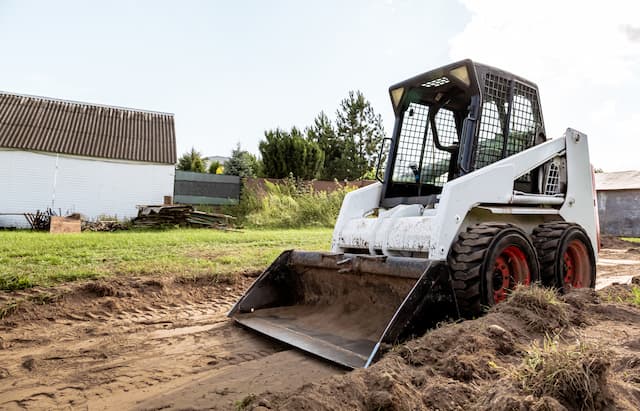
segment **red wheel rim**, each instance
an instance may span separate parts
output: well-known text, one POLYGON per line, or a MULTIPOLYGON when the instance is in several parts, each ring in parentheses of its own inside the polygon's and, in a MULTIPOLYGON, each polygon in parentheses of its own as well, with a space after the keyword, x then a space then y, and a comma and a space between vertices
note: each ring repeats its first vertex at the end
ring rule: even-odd
POLYGON ((531 281, 531 277, 529 265, 525 254, 519 247, 512 245, 503 250, 496 258, 494 262, 493 285, 493 293, 494 303, 498 303, 506 299, 509 291, 515 288, 516 285, 521 284, 529 285, 531 281))
POLYGON ((589 254, 586 245, 581 241, 576 239, 571 241, 563 255, 562 267, 564 288, 580 288, 590 286, 591 268, 589 254))

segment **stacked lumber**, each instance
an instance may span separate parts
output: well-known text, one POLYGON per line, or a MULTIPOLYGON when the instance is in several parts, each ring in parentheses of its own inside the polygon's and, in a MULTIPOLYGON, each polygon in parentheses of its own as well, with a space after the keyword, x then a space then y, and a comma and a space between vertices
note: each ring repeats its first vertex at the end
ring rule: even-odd
POLYGON ((127 225, 114 220, 104 220, 102 221, 82 221, 82 231, 103 232, 112 232, 122 230, 129 230, 127 225))
POLYGON ((233 217, 228 215, 215 213, 207 213, 199 211, 193 210, 187 220, 188 223, 193 226, 200 226, 220 228, 225 228, 230 226, 231 220, 236 219, 233 217))
POLYGON ((188 205, 148 205, 146 206, 138 206, 138 216, 132 222, 134 227, 151 228, 157 228, 175 226, 188 227, 186 226, 197 227, 218 228, 223 229, 227 228, 234 217, 222 214, 212 213, 207 213, 194 210, 192 206, 188 205))

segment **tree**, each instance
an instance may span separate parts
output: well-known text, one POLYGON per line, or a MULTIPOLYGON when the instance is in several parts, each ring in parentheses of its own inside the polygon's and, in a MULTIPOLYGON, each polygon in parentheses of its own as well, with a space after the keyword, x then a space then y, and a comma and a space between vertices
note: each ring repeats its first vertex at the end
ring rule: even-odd
POLYGON ((339 138, 331 121, 323 111, 314 119, 314 124, 306 130, 307 138, 317 144, 324 153, 324 162, 320 174, 320 178, 330 180, 335 178, 344 179, 346 175, 345 169, 349 168, 347 159, 343 158, 344 146, 344 142, 339 138))
POLYGON ((178 163, 176 169, 183 171, 188 171, 204 173, 205 172, 205 165, 201 153, 192 148, 192 149, 184 154, 179 158, 178 163))
POLYGON ((247 151, 242 149, 239 142, 236 147, 232 152, 231 157, 224 163, 224 174, 229 175, 233 175, 243 177, 255 177, 258 175, 260 168, 259 162, 255 156, 247 151))
POLYGON ((350 91, 348 97, 342 100, 336 114, 337 116, 336 122, 337 134, 343 145, 340 158, 339 167, 335 172, 337 178, 359 179, 376 166, 377 156, 379 147, 385 135, 381 115, 376 115, 370 103, 360 91, 350 91))
POLYGON ((306 138, 297 128, 293 127, 290 132, 279 129, 265 131, 265 139, 260 142, 259 147, 262 157, 265 176, 275 178, 283 178, 287 177, 291 174, 295 177, 308 180, 318 178, 324 162, 324 153, 317 143, 306 138))
POLYGON ((259 146, 262 157, 265 177, 283 178, 292 174, 296 177, 306 179, 320 178, 327 179, 359 179, 372 173, 376 165, 379 146, 385 135, 381 115, 376 115, 369 101, 358 91, 351 91, 341 104, 337 112, 337 119, 335 127, 325 113, 321 112, 314 120, 314 124, 302 132, 294 126, 290 132, 280 129, 265 131, 265 140, 261 141, 259 146))
POLYGON ((208 171, 208 173, 213 174, 218 174, 219 168, 223 165, 218 161, 212 161, 209 166, 208 171))

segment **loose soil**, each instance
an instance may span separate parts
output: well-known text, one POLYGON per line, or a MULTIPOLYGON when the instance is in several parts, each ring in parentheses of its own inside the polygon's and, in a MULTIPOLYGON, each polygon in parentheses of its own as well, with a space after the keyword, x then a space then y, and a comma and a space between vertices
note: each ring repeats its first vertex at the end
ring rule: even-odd
POLYGON ((339 409, 570 409, 576 405, 565 399, 566 394, 533 393, 523 390, 514 376, 534 340, 543 343, 546 335, 555 336, 567 347, 578 339, 592 348, 584 349, 584 369, 592 384, 588 393, 583 393, 593 408, 640 409, 640 310, 621 302, 628 294, 628 286, 609 284, 630 282, 632 277, 640 273, 640 254, 626 248, 601 250, 597 285, 607 289, 596 294, 587 290, 562 297, 558 306, 540 303, 530 298, 505 304, 481 319, 443 326, 405 344, 392 348, 379 363, 367 370, 349 372, 238 326, 226 318, 226 312, 253 280, 254 274, 241 274, 216 281, 209 279, 138 278, 116 279, 0 294, 0 367, 0 409, 185 409, 246 410, 285 409, 290 410, 339 409))

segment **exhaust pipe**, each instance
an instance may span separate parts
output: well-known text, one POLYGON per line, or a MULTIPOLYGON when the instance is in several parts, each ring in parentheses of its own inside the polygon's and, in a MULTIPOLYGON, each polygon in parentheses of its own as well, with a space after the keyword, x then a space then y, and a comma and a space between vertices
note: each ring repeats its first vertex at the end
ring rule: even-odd
POLYGON ((227 315, 242 325, 321 357, 350 368, 368 367, 379 355, 381 346, 392 344, 411 335, 422 332, 455 311, 447 267, 440 261, 417 258, 290 251, 283 252, 258 278, 227 315))

